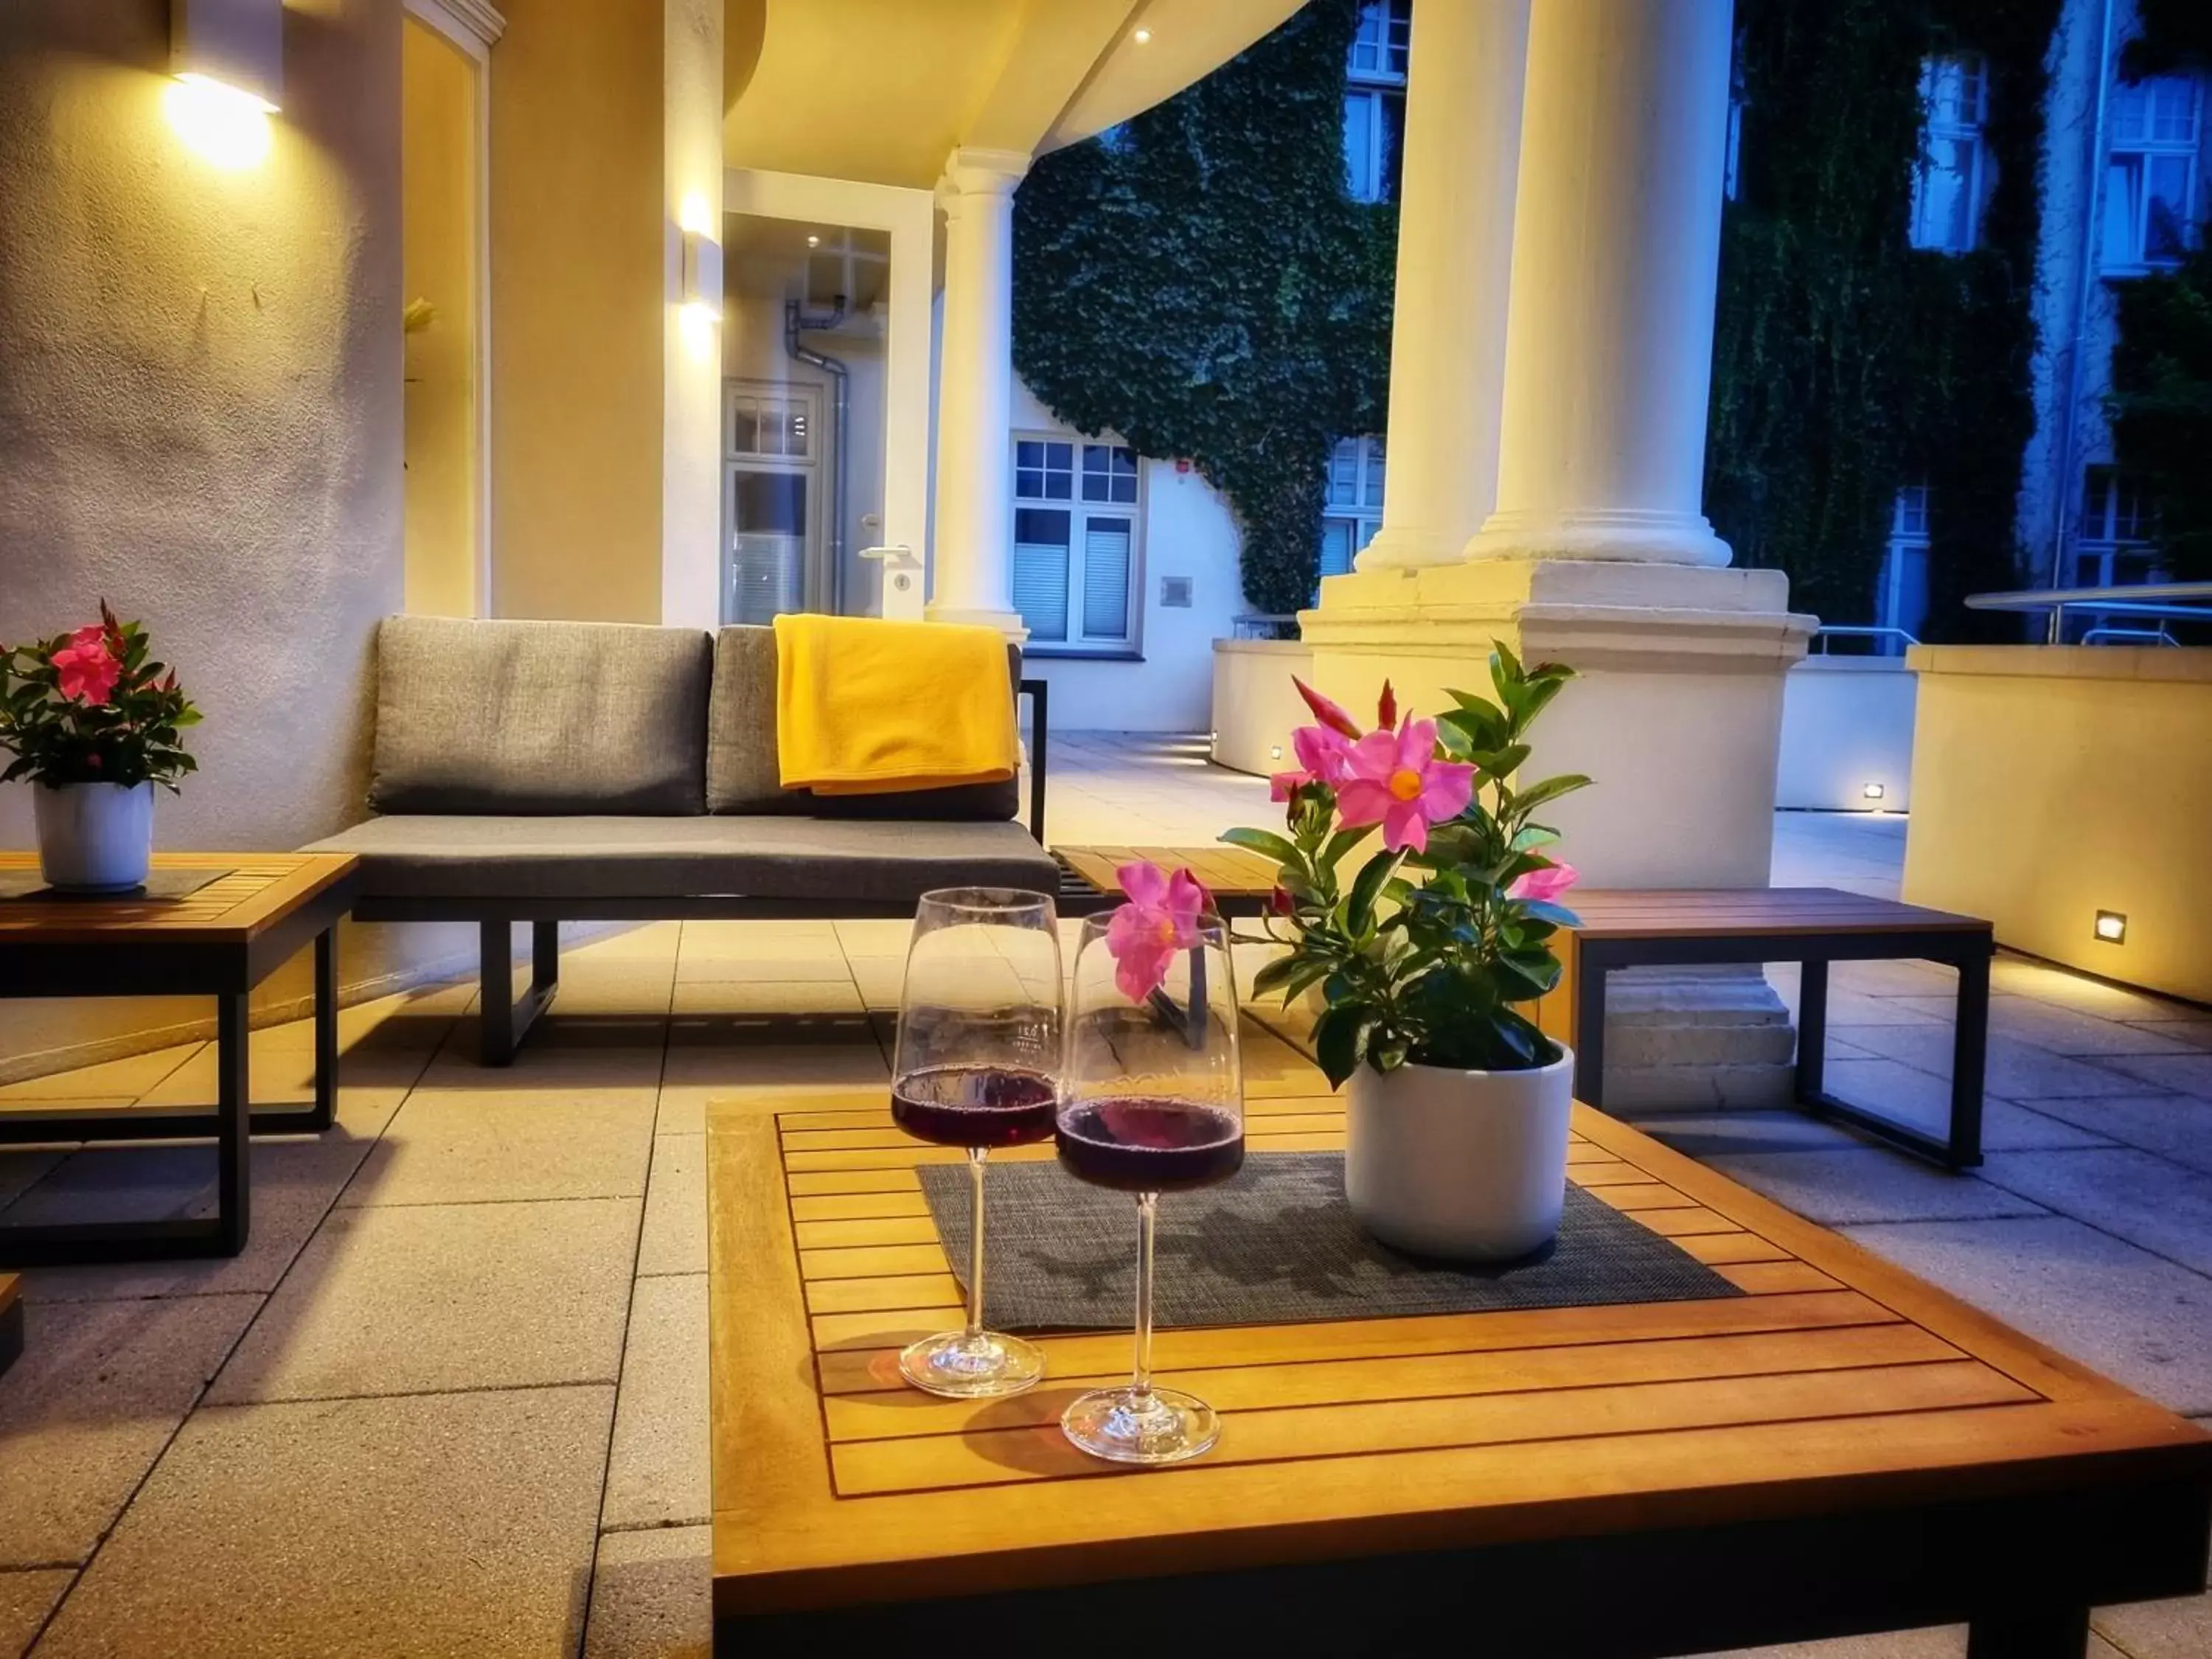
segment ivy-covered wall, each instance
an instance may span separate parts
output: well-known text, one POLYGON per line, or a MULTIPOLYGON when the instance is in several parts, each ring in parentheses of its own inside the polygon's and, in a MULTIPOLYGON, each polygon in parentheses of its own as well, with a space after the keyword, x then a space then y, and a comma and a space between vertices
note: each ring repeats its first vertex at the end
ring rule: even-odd
POLYGON ((1079 143, 1042 159, 1023 185, 1015 204, 1014 365, 1027 384, 1061 419, 1087 434, 1115 429, 1147 456, 1186 457, 1230 501, 1242 526, 1244 599, 1258 612, 1289 613, 1310 603, 1316 580, 1328 450, 1336 436, 1381 430, 1385 418, 1397 223, 1395 206, 1355 203, 1346 192, 1342 131, 1346 57, 1357 19, 1357 0, 1313 0, 1282 27, 1202 82, 1126 125, 1114 143, 1079 143))
POLYGON ((2023 450, 2034 426, 2030 380, 2036 342, 2029 307, 2040 212, 2039 176, 2047 50, 2060 0, 1740 0, 1738 60, 1742 102, 1738 194, 1724 212, 1706 511, 1741 563, 1779 567, 1791 574, 1793 605, 1838 622, 1869 621, 1895 494, 1906 481, 1930 484, 1929 638, 2013 637, 2017 623, 1962 609, 1963 595, 2017 582, 2015 514, 2023 450), (1945 51, 1983 53, 1990 75, 1985 148, 1996 173, 1975 250, 1957 255, 1911 248, 1907 236, 1922 127, 1921 61, 1945 51))

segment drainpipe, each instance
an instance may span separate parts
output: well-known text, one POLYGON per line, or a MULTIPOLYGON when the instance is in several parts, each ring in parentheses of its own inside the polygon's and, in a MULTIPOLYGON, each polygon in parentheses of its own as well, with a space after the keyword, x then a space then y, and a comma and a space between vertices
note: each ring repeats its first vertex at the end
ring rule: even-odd
MULTIPOLYGON (((2063 569, 2068 530, 2074 511, 2076 434, 2081 372, 2081 362, 2087 330, 2090 300, 2096 280, 2097 254, 2101 222, 2101 197, 2106 169, 2105 149, 2114 8, 2113 0, 2102 0, 2094 112, 2092 133, 2088 194, 2081 243, 2074 334, 2068 356, 2057 458, 2058 498, 2052 537, 2050 586, 2055 590, 2068 586, 2063 569)), ((2063 609, 2053 606, 2047 626, 2046 644, 2063 644, 2063 609)))
POLYGON ((831 565, 831 611, 841 615, 844 609, 846 576, 844 562, 846 533, 849 368, 843 361, 805 346, 800 340, 801 331, 825 331, 837 328, 848 316, 846 295, 838 295, 830 312, 807 314, 799 301, 787 301, 785 308, 785 340, 788 356, 828 374, 832 382, 832 453, 831 501, 828 541, 831 565))

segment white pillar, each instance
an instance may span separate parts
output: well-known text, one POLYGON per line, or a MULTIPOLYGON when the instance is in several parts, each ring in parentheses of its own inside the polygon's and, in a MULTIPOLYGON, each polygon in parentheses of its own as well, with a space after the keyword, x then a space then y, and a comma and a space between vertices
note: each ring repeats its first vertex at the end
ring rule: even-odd
POLYGON ((1388 429, 1389 478, 1382 527, 1356 562, 1361 571, 1455 562, 1494 507, 1529 0, 1444 1, 1416 8, 1413 27, 1404 143, 1388 429))
POLYGON ((1542 0, 1529 25, 1496 507, 1468 553, 1726 565, 1730 555, 1700 512, 1719 240, 1732 20, 1731 0, 1542 0))
POLYGON ((1020 151, 964 149, 953 151, 938 192, 946 216, 944 300, 937 420, 937 459, 930 619, 988 624, 1019 637, 1024 631, 1011 599, 1011 341, 1012 196, 1031 159, 1020 151))

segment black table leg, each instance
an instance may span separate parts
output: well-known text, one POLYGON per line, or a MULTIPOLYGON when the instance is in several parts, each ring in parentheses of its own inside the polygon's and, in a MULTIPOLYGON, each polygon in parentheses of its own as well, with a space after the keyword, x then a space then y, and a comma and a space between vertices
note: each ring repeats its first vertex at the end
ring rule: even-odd
POLYGON ((2085 1607, 2055 1608, 2030 1602, 1970 1621, 1967 1659, 2083 1659, 2089 1635, 2089 1610, 2085 1607))
POLYGON ((251 1159, 250 1052, 247 994, 228 993, 218 998, 218 1212, 216 1226, 216 1253, 234 1255, 245 1247, 250 1227, 251 1159))
POLYGON ((4 1374, 23 1352, 25 1335, 24 1305, 19 1297, 0 1311, 0 1374, 4 1374))
POLYGON ((558 957, 558 921, 532 921, 531 986, 519 1003, 514 995, 511 921, 504 919, 480 922, 480 1061, 488 1067, 511 1065, 520 1041, 557 990, 558 957))
POLYGON ((1595 954, 1586 944, 1579 945, 1573 994, 1575 998, 1575 1097, 1590 1107, 1602 1108, 1607 967, 1592 959, 1595 954))
POLYGON ((1955 1017, 1950 1133, 1947 1161, 1955 1169, 1975 1167, 1983 1162, 1982 1139, 1989 1007, 1990 960, 1985 954, 1964 957, 1956 963, 1959 978, 1955 1017))
POLYGON ((1827 1014, 1828 963, 1823 959, 1800 963, 1801 975, 1796 1060, 1796 1091, 1801 1100, 1816 1100, 1825 1093, 1825 1046, 1827 1014))
POLYGON ((315 1133, 328 1128, 334 1121, 339 1066, 337 1018, 338 992, 335 926, 317 935, 314 948, 314 1103, 308 1127, 315 1133))

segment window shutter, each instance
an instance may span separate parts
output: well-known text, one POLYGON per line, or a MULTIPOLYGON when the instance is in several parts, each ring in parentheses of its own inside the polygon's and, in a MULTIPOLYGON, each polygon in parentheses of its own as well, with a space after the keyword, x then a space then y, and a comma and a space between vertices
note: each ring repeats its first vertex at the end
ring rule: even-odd
POLYGON ((1128 638, 1132 524, 1127 520, 1092 517, 1086 523, 1085 547, 1084 634, 1093 639, 1123 640, 1128 638))
POLYGON ((1016 512, 1016 538, 1012 553, 1012 586, 1014 603, 1032 637, 1041 641, 1062 641, 1067 639, 1069 514, 1065 510, 1020 509, 1016 512))

